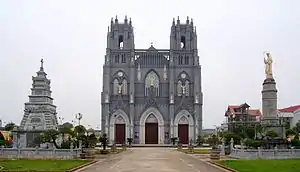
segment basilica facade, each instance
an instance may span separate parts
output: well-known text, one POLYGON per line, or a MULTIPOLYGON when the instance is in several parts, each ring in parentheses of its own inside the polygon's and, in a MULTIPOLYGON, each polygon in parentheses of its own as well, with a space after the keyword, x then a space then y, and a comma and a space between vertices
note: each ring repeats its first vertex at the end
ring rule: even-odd
POLYGON ((202 129, 202 113, 203 97, 201 85, 201 67, 199 63, 199 59, 197 47, 197 38, 196 29, 192 20, 187 19, 183 22, 173 19, 170 32, 170 49, 160 49, 156 48, 151 44, 150 48, 142 49, 135 49, 133 25, 131 19, 126 18, 120 23, 117 18, 112 19, 107 35, 107 46, 103 71, 103 88, 101 94, 101 101, 102 105, 101 114, 101 123, 102 131, 107 134, 110 142, 120 144, 126 142, 127 138, 133 138, 133 142, 137 144, 166 144, 170 142, 170 138, 177 137, 184 144, 195 141, 202 129))

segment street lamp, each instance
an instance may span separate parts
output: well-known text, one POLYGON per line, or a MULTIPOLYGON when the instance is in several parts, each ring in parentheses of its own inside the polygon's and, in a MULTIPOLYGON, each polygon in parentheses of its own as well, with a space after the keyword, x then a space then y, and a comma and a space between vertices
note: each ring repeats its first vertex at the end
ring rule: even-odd
POLYGON ((78 125, 80 125, 80 122, 83 116, 81 113, 79 113, 75 115, 75 117, 78 121, 78 125))

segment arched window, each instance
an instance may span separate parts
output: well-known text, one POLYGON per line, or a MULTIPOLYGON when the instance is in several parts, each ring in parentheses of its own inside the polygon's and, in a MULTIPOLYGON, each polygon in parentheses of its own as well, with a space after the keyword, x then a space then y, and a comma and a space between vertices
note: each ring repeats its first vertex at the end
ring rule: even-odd
POLYGON ((182 96, 182 83, 180 79, 177 83, 177 96, 182 96))
POLYGON ((189 96, 190 86, 189 82, 187 79, 185 82, 185 95, 188 96, 189 96))
POLYGON ((118 89, 119 83, 118 79, 115 78, 113 82, 113 95, 118 95, 118 89))
POLYGON ((153 91, 153 96, 159 96, 159 78, 155 72, 153 71, 152 71, 148 73, 145 79, 145 96, 149 96, 151 91, 153 91))
POLYGON ((127 95, 128 90, 127 89, 127 81, 125 78, 122 82, 122 93, 123 95, 127 95))

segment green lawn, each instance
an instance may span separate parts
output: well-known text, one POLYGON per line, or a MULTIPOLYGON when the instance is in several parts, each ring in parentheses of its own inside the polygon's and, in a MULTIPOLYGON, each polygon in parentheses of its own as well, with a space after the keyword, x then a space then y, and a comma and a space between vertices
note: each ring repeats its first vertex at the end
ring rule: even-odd
POLYGON ((240 172, 300 172, 300 160, 229 160, 225 161, 221 161, 218 163, 220 163, 227 166, 240 172))
POLYGON ((92 161, 82 160, 1 160, 0 162, 0 166, 4 167, 3 168, 2 170, 18 170, 23 171, 28 170, 47 171, 66 170, 68 170, 78 166, 79 166, 92 161))

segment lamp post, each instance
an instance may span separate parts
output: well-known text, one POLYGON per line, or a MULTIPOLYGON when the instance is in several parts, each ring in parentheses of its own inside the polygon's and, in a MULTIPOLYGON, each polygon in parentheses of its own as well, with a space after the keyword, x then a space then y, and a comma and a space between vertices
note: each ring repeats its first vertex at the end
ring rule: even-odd
POLYGON ((80 122, 83 116, 81 113, 77 113, 75 116, 75 117, 78 121, 78 125, 80 125, 80 122))

